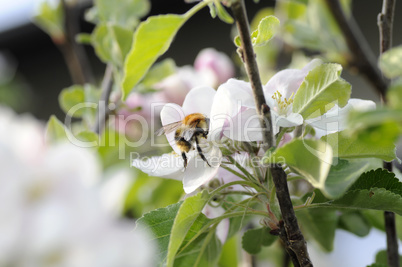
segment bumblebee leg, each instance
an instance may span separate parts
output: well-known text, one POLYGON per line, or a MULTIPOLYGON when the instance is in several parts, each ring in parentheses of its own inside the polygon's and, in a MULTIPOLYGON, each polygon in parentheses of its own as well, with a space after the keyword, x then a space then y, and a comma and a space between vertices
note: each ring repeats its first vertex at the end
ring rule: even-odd
POLYGON ((187 157, 185 153, 186 152, 182 152, 182 154, 181 154, 184 161, 184 168, 188 167, 187 166, 187 157))
POLYGON ((198 153, 203 160, 207 163, 210 168, 211 166, 205 157, 201 148, 199 145, 197 136, 195 139, 196 145, 196 146, 198 153))

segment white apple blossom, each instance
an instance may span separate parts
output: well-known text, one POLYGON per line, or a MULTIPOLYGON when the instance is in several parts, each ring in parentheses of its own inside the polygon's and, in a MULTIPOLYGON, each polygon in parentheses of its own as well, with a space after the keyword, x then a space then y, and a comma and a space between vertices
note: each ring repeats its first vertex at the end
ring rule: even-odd
MULTIPOLYGON (((219 87, 211 111, 211 140, 220 140, 224 135, 232 139, 242 141, 258 141, 262 140, 261 128, 259 123, 251 87, 248 82, 240 81, 235 79, 231 79, 219 87)), ((273 76, 263 88, 264 95, 271 112, 273 127, 275 134, 279 131, 279 127, 289 127, 301 125, 303 121, 302 115, 292 112, 293 98, 297 90, 310 70, 321 64, 321 60, 313 60, 301 70, 291 69, 282 70, 273 76)))
POLYGON ((91 151, 79 148, 69 143, 61 143, 50 147, 44 143, 44 126, 29 116, 17 116, 10 110, 0 107, 0 218, 0 266, 102 266, 106 267, 123 266, 153 266, 154 249, 150 246, 145 232, 141 230, 134 231, 134 222, 120 221, 103 206, 98 186, 102 175, 99 159, 91 151), (36 152, 36 158, 31 154, 36 152))
MULTIPOLYGON (((191 193, 199 187, 207 182, 215 176, 219 168, 222 157, 222 154, 219 148, 206 142, 201 143, 203 152, 211 167, 203 161, 194 148, 187 153, 188 163, 185 169, 180 149, 176 145, 174 138, 175 132, 165 134, 174 152, 146 159, 134 159, 132 165, 137 168, 150 175, 155 176, 181 180, 183 181, 183 188, 186 193, 191 193)), ((182 106, 174 104, 166 104, 161 112, 161 120, 163 126, 176 122, 182 121, 188 115, 194 113, 201 113, 208 117, 210 116, 210 111, 213 99, 216 93, 215 89, 205 86, 193 88, 187 95, 182 106)))

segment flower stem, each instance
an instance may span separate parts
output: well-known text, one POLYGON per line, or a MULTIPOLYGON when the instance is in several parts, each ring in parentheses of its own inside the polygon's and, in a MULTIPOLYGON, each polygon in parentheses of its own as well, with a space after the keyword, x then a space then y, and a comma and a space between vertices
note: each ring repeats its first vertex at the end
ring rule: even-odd
POLYGON ((82 45, 77 44, 75 40, 75 35, 79 33, 78 26, 79 20, 78 15, 78 11, 74 4, 68 4, 66 0, 62 0, 61 3, 63 8, 64 16, 64 22, 65 42, 58 44, 59 47, 62 52, 71 76, 73 83, 82 85, 86 83, 94 83, 94 79, 92 73, 88 59, 84 49, 82 45))
POLYGON ((248 181, 234 181, 225 184, 216 189, 209 194, 211 195, 210 199, 212 199, 212 197, 224 189, 229 187, 233 185, 245 185, 253 188, 257 190, 259 190, 259 187, 253 183, 248 181))
MULTIPOLYGON (((263 139, 265 144, 271 147, 275 144, 275 137, 272 128, 272 124, 270 110, 266 102, 264 95, 257 65, 250 35, 249 25, 244 4, 244 0, 237 0, 232 3, 231 7, 236 21, 236 25, 240 35, 241 43, 240 53, 253 90, 254 99, 256 104, 257 112, 261 119, 261 125, 264 130, 263 139), (268 125, 269 131, 266 130, 268 125)), ((299 228, 289 193, 286 174, 280 164, 272 164, 270 169, 277 192, 277 196, 281 211, 284 223, 283 231, 280 236, 283 243, 293 262, 294 266, 312 266, 307 250, 306 242, 299 228)))
POLYGON ((104 127, 109 113, 108 106, 110 95, 112 90, 113 82, 113 65, 109 63, 106 67, 106 68, 104 76, 101 87, 101 96, 99 100, 97 111, 97 118, 95 122, 94 129, 93 129, 95 133, 100 134, 102 131, 104 127))

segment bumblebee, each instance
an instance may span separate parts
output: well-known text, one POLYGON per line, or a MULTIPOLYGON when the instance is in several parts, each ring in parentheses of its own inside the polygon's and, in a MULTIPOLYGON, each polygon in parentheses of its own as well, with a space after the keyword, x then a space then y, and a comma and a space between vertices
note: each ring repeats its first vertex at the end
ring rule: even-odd
POLYGON ((210 168, 211 166, 205 157, 202 150, 200 146, 199 147, 200 138, 207 138, 208 133, 209 129, 209 118, 200 113, 195 113, 188 115, 181 121, 176 122, 166 125, 154 133, 158 136, 164 134, 168 134, 175 131, 175 135, 174 139, 177 146, 181 152, 181 155, 184 161, 184 167, 187 168, 187 158, 186 153, 188 153, 195 143, 195 146, 201 158, 207 163, 210 168))

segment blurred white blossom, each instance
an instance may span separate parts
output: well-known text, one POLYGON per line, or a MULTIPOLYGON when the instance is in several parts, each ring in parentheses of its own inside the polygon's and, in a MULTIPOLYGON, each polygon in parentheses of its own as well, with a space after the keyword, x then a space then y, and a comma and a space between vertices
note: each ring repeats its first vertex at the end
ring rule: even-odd
POLYGON ((98 158, 89 150, 81 149, 68 143, 62 143, 52 146, 44 145, 44 126, 29 116, 18 116, 4 107, 0 107, 0 218, 0 266, 66 266, 83 267, 92 266, 97 267, 134 266, 143 267, 152 266, 153 249, 148 244, 145 232, 138 230, 134 231, 134 222, 120 221, 102 205, 99 183, 102 175, 98 158))

